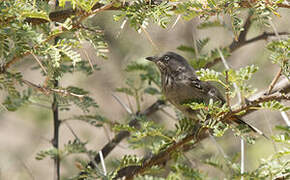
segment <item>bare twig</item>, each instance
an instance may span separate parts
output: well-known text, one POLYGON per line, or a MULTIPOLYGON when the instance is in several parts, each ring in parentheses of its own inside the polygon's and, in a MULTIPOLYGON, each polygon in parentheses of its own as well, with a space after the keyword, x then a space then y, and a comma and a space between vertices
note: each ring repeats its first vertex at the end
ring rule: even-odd
POLYGON ((105 164, 104 159, 102 152, 103 151, 99 151, 99 156, 101 160, 101 163, 105 177, 107 174, 107 172, 105 164))
POLYGON ((123 103, 119 97, 113 94, 112 95, 115 99, 127 112, 127 113, 131 115, 133 113, 131 109, 124 103, 123 103))
POLYGON ((173 30, 171 29, 175 29, 174 28, 178 22, 181 18, 183 16, 179 15, 178 15, 175 21, 171 27, 170 29, 173 30))
POLYGON ((268 89, 267 95, 268 94, 272 93, 271 92, 278 80, 281 75, 282 71, 282 68, 279 69, 279 70, 272 81, 268 89))
MULTIPOLYGON (((251 20, 251 15, 249 15, 243 27, 244 29, 245 30, 241 32, 238 38, 238 41, 233 40, 231 44, 229 46, 229 50, 231 53, 244 46, 257 41, 262 40, 268 40, 266 39, 272 36, 276 36, 276 32, 272 33, 265 32, 262 34, 248 40, 246 40, 246 37, 248 32, 251 25, 250 18, 251 20)), ((222 60, 221 58, 217 58, 210 62, 205 65, 206 69, 215 65, 222 60)), ((277 34, 282 35, 289 35, 290 33, 288 32, 280 32, 277 34)))
POLYGON ((83 51, 85 55, 86 56, 90 66, 92 70, 93 72, 94 70, 94 69, 91 59, 88 54, 85 48, 83 51))
POLYGON ((146 37, 152 45, 156 50, 159 50, 158 46, 155 44, 150 35, 144 27, 140 26, 146 37))
POLYGON ((285 111, 281 111, 281 115, 287 126, 290 126, 290 121, 288 116, 286 112, 285 111))
POLYGON ((84 96, 85 95, 81 95, 70 92, 64 89, 49 88, 37 85, 27 80, 22 79, 22 82, 27 85, 31 87, 44 93, 44 94, 55 93, 61 94, 65 96, 71 96, 79 98, 83 98, 84 96))
MULTIPOLYGON (((225 97, 226 95, 226 101, 229 108, 230 106, 230 93, 229 95, 230 91, 229 93, 229 88, 226 88, 225 97)), ((229 71, 225 71, 226 78, 226 82, 228 86, 229 85, 228 72, 229 71)))
POLYGON ((36 60, 40 66, 41 68, 45 73, 46 75, 47 73, 47 72, 41 62, 36 55, 32 52, 31 53, 32 55, 36 60))

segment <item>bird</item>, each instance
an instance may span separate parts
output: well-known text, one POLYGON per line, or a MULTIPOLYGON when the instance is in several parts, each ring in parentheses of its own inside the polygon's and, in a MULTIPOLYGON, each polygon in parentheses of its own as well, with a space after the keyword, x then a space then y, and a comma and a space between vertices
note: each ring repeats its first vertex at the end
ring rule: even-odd
MULTIPOLYGON (((205 81, 201 81, 198 77, 195 70, 188 62, 184 57, 174 52, 167 52, 161 56, 152 56, 144 58, 155 63, 159 70, 161 75, 161 88, 164 95, 169 102, 179 110, 187 117, 194 119, 198 119, 197 117, 198 111, 191 108, 184 103, 193 102, 208 104, 212 100, 213 102, 217 102, 222 105, 226 103, 225 99, 222 94, 211 82, 205 81)), ((230 120, 238 125, 242 125, 249 128, 254 132, 259 134, 267 138, 262 131, 255 127, 249 124, 237 116, 232 116, 234 117, 230 120)))

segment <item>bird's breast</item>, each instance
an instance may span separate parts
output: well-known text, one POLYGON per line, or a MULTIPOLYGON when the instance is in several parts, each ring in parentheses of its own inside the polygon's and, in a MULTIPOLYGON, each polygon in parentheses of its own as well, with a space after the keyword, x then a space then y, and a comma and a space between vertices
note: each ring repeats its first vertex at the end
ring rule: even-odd
POLYGON ((169 77, 164 77, 164 79, 162 81, 162 87, 163 93, 170 102, 174 105, 183 104, 192 100, 198 99, 202 97, 202 95, 191 86, 190 87, 189 83, 185 83, 183 78, 179 76, 175 77, 173 77, 167 76, 169 77))

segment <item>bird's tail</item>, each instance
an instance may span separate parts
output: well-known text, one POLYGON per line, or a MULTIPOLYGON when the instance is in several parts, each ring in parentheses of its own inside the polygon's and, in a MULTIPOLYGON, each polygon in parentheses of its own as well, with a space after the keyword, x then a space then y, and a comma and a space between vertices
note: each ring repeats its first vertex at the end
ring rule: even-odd
POLYGON ((270 138, 266 136, 262 131, 255 127, 249 124, 238 117, 235 117, 234 122, 238 124, 238 125, 242 124, 240 125, 244 125, 251 129, 252 131, 258 134, 263 136, 267 139, 268 139, 270 138))

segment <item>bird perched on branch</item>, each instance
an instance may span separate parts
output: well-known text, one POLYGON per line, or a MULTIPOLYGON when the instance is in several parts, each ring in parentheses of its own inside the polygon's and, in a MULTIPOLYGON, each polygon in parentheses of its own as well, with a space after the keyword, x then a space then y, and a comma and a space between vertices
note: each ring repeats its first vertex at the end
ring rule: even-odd
MULTIPOLYGON (((222 104, 227 103, 226 102, 223 96, 217 88, 209 82, 206 82, 199 80, 198 76, 197 76, 193 67, 189 65, 185 58, 178 54, 173 52, 168 52, 160 57, 156 56, 148 57, 146 59, 155 63, 159 69, 161 74, 161 78, 162 90, 164 94, 168 101, 187 116, 194 119, 197 119, 197 111, 192 109, 188 106, 184 105, 185 102, 196 102, 201 103, 208 104, 211 98, 215 102, 219 101, 221 105, 222 104)), ((236 116, 231 118, 231 122, 234 122, 239 125, 241 124, 247 126, 253 131, 261 135, 265 136, 261 131, 236 116)))

